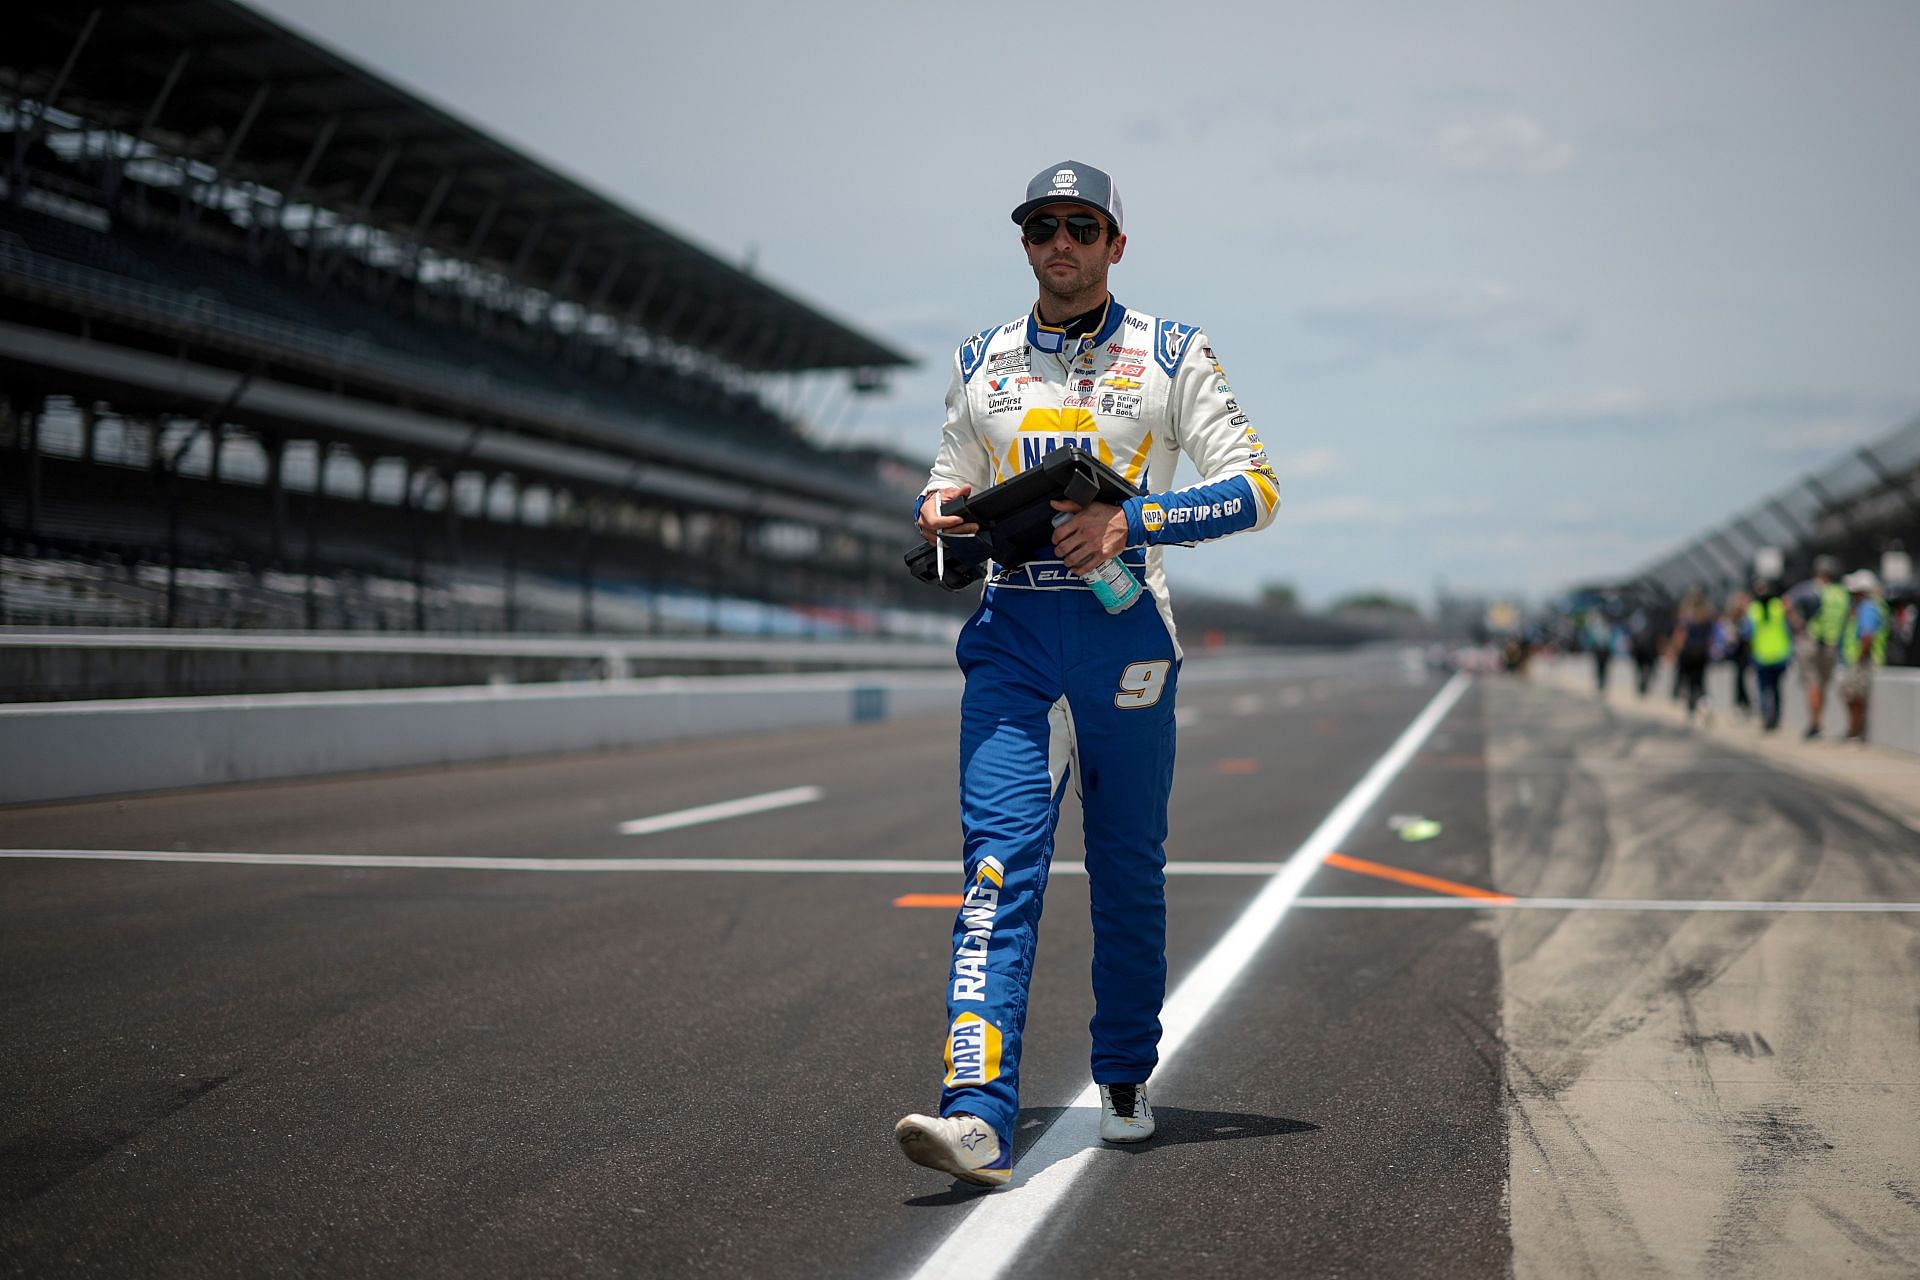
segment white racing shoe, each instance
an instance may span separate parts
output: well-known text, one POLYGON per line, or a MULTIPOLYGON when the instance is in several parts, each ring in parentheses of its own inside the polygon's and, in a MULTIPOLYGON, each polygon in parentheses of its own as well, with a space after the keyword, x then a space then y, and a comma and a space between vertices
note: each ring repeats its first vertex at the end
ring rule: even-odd
POLYGON ((977 1117, 965 1114, 942 1118, 911 1113, 897 1123, 893 1133, 904 1154, 915 1163, 977 1185, 998 1186, 1007 1183, 1011 1170, 1010 1151, 1005 1150, 991 1126, 977 1117))
POLYGON ((1100 1088, 1101 1101, 1100 1136, 1105 1141, 1116 1143, 1130 1143, 1143 1141, 1153 1136, 1155 1124, 1144 1084, 1102 1084, 1100 1088))

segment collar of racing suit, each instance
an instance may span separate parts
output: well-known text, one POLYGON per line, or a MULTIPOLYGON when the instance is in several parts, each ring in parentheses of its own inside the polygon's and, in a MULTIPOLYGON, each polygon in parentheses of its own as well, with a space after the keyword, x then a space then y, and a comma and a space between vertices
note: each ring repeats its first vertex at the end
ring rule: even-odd
POLYGON ((1087 334, 1073 335, 1068 331, 1077 325, 1072 320, 1061 326, 1049 325, 1040 320, 1037 305, 1030 311, 1026 328, 1026 340, 1034 350, 1049 354, 1060 354, 1072 343, 1075 353, 1106 343, 1121 323, 1127 309, 1109 294, 1105 305, 1106 309, 1087 334))

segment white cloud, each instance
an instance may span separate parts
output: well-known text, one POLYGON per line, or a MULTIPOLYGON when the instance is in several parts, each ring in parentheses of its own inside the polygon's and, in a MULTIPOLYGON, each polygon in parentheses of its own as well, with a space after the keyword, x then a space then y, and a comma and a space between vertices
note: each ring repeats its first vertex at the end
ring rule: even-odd
POLYGON ((1409 356, 1436 349, 1458 356, 1481 356, 1511 352, 1518 348, 1568 344, 1582 336, 1584 319, 1562 306, 1535 300, 1496 279, 1413 288, 1366 298, 1315 305, 1302 309, 1301 322, 1312 333, 1347 344, 1347 359, 1356 361, 1386 356, 1409 356))
POLYGON ((1767 452, 1784 454, 1837 451, 1854 448, 1866 444, 1886 433, 1886 422, 1880 419, 1870 420, 1858 418, 1830 418, 1809 420, 1781 425, 1761 432, 1758 439, 1759 447, 1767 452))
POLYGON ((1339 495, 1319 498, 1296 504, 1285 504, 1283 495, 1283 509, 1288 527, 1349 524, 1385 524, 1398 523, 1406 518, 1406 513, 1388 506, 1373 496, 1364 494, 1339 495))
POLYGON ((1272 464, 1277 474, 1284 478, 1302 478, 1333 473, 1341 469, 1340 458, 1331 448, 1315 448, 1292 454, 1272 457, 1272 464))
POLYGON ((1425 152, 1427 160, 1444 172, 1458 175, 1539 177, 1558 172, 1571 165, 1576 151, 1570 143, 1558 138, 1533 118, 1515 113, 1449 123, 1430 138, 1425 152))
POLYGON ((1512 412, 1515 417, 1597 418, 1643 413, 1649 408, 1650 397, 1642 387, 1613 387, 1587 391, 1554 393, 1530 397, 1516 405, 1512 412))
POLYGON ((1379 178, 1434 175, 1468 178, 1502 177, 1535 178, 1561 172, 1573 163, 1577 149, 1530 116, 1514 113, 1456 119, 1443 124, 1385 125, 1350 116, 1315 121, 1282 132, 1274 145, 1282 168, 1302 175, 1379 178))
POLYGON ((1644 388, 1618 386, 1588 390, 1542 394, 1525 399, 1490 417, 1487 425, 1494 431, 1542 436, 1590 437, 1599 435, 1645 433, 1663 424, 1671 413, 1671 407, 1657 404, 1644 388))

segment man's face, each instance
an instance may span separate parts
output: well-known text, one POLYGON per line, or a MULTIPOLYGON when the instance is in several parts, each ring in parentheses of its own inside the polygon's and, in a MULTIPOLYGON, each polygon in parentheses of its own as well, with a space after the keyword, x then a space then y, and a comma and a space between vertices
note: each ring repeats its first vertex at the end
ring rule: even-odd
POLYGON ((1023 231, 1021 242, 1042 292, 1064 298, 1078 298, 1090 293, 1104 293, 1108 268, 1121 260, 1126 242, 1124 234, 1108 240, 1104 232, 1091 244, 1079 244, 1067 230, 1064 219, 1074 215, 1091 215, 1106 223, 1103 217, 1086 206, 1073 203, 1055 203, 1036 210, 1029 217, 1051 215, 1061 219, 1061 224, 1050 241, 1038 245, 1027 242, 1023 231))

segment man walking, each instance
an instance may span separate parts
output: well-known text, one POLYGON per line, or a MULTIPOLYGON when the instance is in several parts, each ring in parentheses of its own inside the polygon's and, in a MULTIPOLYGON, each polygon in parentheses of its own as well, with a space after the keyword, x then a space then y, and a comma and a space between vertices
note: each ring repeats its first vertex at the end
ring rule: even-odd
POLYGON ((1881 598, 1878 578, 1870 570, 1861 569, 1847 575, 1842 584, 1850 599, 1850 609, 1842 630, 1841 654, 1845 667, 1838 683, 1847 706, 1849 723, 1846 741, 1865 746, 1867 739, 1869 707, 1875 668, 1885 663, 1888 636, 1887 611, 1881 598))
POLYGON ((1822 555, 1815 559, 1814 578, 1818 592, 1817 605, 1809 613, 1802 648, 1801 673, 1807 684, 1809 721, 1803 737, 1811 740, 1820 737, 1827 690, 1834 676, 1839 648, 1850 607, 1850 594, 1837 580, 1840 574, 1840 562, 1832 556, 1822 555))
POLYGON ((1028 315, 983 329, 957 350, 939 451, 915 515, 927 540, 977 531, 940 511, 942 503, 1017 475, 1060 446, 1081 446, 1147 491, 1121 505, 1057 503, 1056 557, 993 573, 956 649, 965 678, 960 753, 965 902, 955 923, 947 999, 946 1074, 937 1115, 907 1115, 894 1131, 910 1160, 970 1182, 994 1186, 1009 1178, 1027 992, 1059 809, 1070 777, 1080 788, 1094 931, 1091 1075, 1102 1091, 1101 1137, 1114 1142, 1144 1141, 1154 1130, 1145 1084, 1156 1063, 1165 980, 1164 844, 1174 759, 1174 707, 1180 660, 1160 557, 1164 544, 1188 545, 1268 525, 1280 501, 1264 449, 1205 336, 1196 327, 1123 306, 1108 292, 1107 275, 1126 250, 1121 199, 1107 173, 1072 160, 1036 174, 1013 213, 1040 296, 1028 315), (1151 600, 1111 614, 1080 579, 1116 557, 1141 579, 1151 600), (1198 484, 1169 487, 1181 454, 1199 471, 1198 484))
POLYGON ((1778 729, 1781 714, 1780 683, 1792 656, 1792 634, 1799 621, 1790 603, 1780 595, 1777 585, 1770 580, 1761 579, 1754 582, 1752 599, 1747 608, 1746 633, 1756 677, 1763 732, 1772 733, 1778 729))

